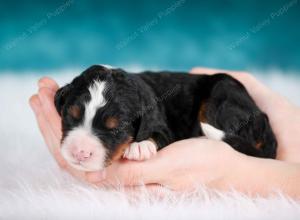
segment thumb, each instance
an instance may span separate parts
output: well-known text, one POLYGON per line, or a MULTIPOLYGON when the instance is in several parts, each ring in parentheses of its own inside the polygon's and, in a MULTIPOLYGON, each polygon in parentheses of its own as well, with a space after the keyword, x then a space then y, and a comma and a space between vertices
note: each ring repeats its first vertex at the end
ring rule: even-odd
POLYGON ((145 161, 134 161, 122 160, 113 162, 113 164, 103 170, 94 172, 86 172, 86 180, 91 183, 100 186, 133 186, 156 183, 159 184, 161 180, 164 175, 164 166, 161 165, 164 163, 163 157, 157 156, 145 161))

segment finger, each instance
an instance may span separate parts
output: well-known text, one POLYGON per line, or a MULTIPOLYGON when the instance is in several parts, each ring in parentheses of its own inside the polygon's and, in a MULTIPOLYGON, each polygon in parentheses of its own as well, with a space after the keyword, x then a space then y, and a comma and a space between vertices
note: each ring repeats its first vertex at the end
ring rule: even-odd
POLYGON ((59 87, 57 83, 52 79, 49 77, 45 77, 41 78, 38 82, 38 87, 40 88, 44 87, 48 88, 53 91, 55 92, 57 91, 59 87))
POLYGON ((195 74, 206 74, 210 75, 220 72, 218 73, 223 72, 224 72, 224 70, 214 69, 201 67, 197 67, 192 69, 191 68, 190 73, 195 74))
POLYGON ((39 127, 39 128, 46 143, 50 152, 52 153, 55 159, 60 167, 67 170, 70 174, 82 180, 84 180, 85 174, 84 172, 76 170, 69 166, 65 160, 62 156, 60 150, 60 140, 56 138, 52 131, 50 126, 44 116, 43 113, 42 107, 41 107, 39 99, 37 95, 33 95, 30 99, 30 104, 35 114, 39 127))
POLYGON ((205 74, 212 75, 218 73, 226 73, 234 77, 237 77, 238 75, 243 76, 243 75, 247 75, 248 73, 244 71, 238 71, 226 70, 210 68, 198 67, 194 67, 196 68, 192 68, 190 72, 192 74, 205 74))
POLYGON ((36 115, 41 132, 50 151, 53 155, 60 167, 67 170, 71 175, 79 179, 84 180, 85 178, 85 172, 79 171, 69 166, 65 159, 62 156, 60 151, 61 123, 60 118, 55 109, 53 99, 54 101, 54 92, 59 88, 55 81, 51 80, 50 78, 44 77, 39 82, 40 91, 39 89, 39 95, 35 95, 30 99, 30 103, 36 115), (44 115, 47 114, 47 117, 44 115), (55 131, 51 130, 54 129, 55 131), (43 100, 43 102, 40 101, 43 100))
POLYGON ((113 164, 101 171, 93 172, 86 172, 86 180, 99 186, 104 185, 108 185, 117 186, 121 185, 130 186, 144 185, 145 184, 160 183, 165 175, 164 168, 167 166, 162 166, 164 159, 160 157, 155 157, 145 161, 131 161, 123 160, 115 162, 113 164))
POLYGON ((253 79, 255 78, 250 76, 252 75, 244 71, 237 71, 227 70, 215 69, 200 67, 195 67, 197 68, 193 68, 190 72, 192 74, 202 74, 213 75, 219 73, 225 73, 233 77, 238 80, 242 83, 247 87, 250 83, 252 85, 258 81, 253 79))
POLYGON ((55 93, 51 90, 47 88, 43 87, 45 88, 40 88, 38 94, 41 104, 43 112, 43 114, 47 117, 45 117, 48 122, 48 123, 53 131, 54 135, 59 139, 61 139, 62 135, 61 128, 61 119, 55 107, 54 102, 54 97, 55 93))
POLYGON ((66 162, 61 155, 60 152, 59 145, 60 147, 60 141, 54 134, 47 120, 45 119, 40 101, 38 97, 38 95, 33 95, 30 99, 30 105, 35 115, 39 128, 40 132, 41 132, 44 139, 49 150, 53 155, 56 160, 60 166, 65 168, 66 166, 66 162))

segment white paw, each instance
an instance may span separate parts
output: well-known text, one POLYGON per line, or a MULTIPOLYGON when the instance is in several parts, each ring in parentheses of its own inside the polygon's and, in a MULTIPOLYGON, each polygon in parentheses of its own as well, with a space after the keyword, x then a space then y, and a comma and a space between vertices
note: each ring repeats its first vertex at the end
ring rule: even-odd
POLYGON ((208 139, 219 140, 219 141, 223 140, 223 139, 225 135, 225 133, 223 131, 216 128, 206 123, 200 123, 201 125, 202 130, 204 134, 208 139))
POLYGON ((124 158, 131 160, 146 160, 150 158, 152 156, 156 154, 157 150, 156 146, 152 141, 146 140, 145 141, 137 142, 132 143, 125 151, 123 157, 124 158))

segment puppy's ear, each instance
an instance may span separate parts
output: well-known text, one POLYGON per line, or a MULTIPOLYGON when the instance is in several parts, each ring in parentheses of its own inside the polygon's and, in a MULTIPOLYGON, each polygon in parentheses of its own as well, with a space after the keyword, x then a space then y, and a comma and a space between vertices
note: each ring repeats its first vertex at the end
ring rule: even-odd
POLYGON ((71 89, 71 85, 69 84, 66 85, 62 87, 56 92, 54 100, 55 105, 56 109, 59 114, 60 115, 61 115, 63 106, 64 106, 66 99, 69 94, 71 89))

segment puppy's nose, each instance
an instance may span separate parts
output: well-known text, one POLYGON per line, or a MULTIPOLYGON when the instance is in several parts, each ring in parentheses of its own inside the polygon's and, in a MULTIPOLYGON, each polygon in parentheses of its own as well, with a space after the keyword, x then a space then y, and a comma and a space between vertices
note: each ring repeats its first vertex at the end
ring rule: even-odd
POLYGON ((73 152, 72 153, 73 156, 77 161, 82 162, 86 161, 92 157, 93 153, 93 152, 89 150, 85 150, 81 149, 82 150, 77 150, 73 152))

